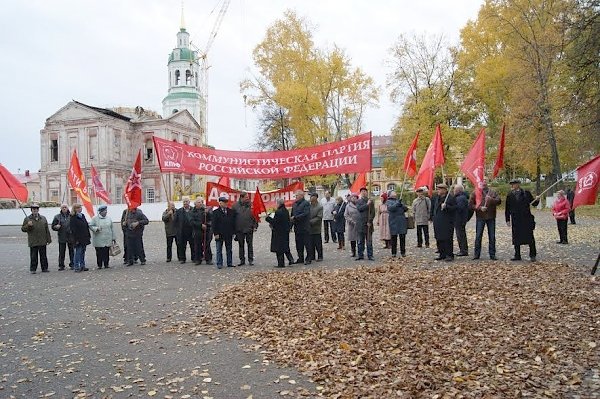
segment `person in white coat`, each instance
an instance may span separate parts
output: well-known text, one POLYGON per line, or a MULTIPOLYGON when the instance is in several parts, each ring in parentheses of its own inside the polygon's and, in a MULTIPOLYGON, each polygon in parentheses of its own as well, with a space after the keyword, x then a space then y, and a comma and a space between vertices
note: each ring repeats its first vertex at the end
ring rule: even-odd
POLYGON ((92 244, 95 248, 96 252, 97 265, 98 269, 109 268, 109 250, 113 243, 116 242, 116 237, 112 220, 107 215, 107 205, 102 205, 98 207, 98 214, 92 218, 89 224, 89 227, 92 233, 92 244))
POLYGON ((356 206, 356 202, 358 199, 358 194, 353 193, 349 195, 347 206, 344 214, 346 222, 346 228, 347 238, 351 245, 351 256, 356 258, 356 251, 358 235, 356 227, 359 222, 360 218, 360 213, 356 206))

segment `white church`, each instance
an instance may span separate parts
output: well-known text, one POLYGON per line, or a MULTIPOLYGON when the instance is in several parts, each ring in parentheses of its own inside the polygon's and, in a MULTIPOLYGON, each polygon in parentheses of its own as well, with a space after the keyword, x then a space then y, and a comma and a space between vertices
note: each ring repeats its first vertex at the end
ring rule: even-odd
POLYGON ((101 108, 75 101, 71 101, 47 119, 41 133, 40 201, 77 202, 75 194, 69 187, 67 176, 72 151, 76 149, 82 169, 91 188, 91 165, 95 167, 105 188, 111 195, 113 203, 123 203, 123 190, 138 152, 142 148, 143 202, 167 202, 167 193, 195 192, 204 191, 205 177, 183 174, 166 174, 161 176, 153 146, 152 136, 197 146, 206 145, 205 118, 205 100, 200 82, 202 73, 197 52, 190 48, 190 37, 183 24, 177 34, 177 44, 168 58, 168 95, 162 100, 163 116, 139 107, 131 108, 121 107, 109 109, 101 108))

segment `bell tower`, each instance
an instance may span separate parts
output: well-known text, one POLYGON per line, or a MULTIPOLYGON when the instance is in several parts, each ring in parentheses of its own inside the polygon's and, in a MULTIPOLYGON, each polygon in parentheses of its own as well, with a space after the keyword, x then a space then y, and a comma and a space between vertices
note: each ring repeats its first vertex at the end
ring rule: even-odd
POLYGON ((168 61, 168 95, 162 100, 163 108, 163 117, 167 117, 176 112, 187 109, 200 126, 204 126, 204 121, 205 117, 202 110, 207 109, 203 106, 204 98, 201 94, 200 73, 200 65, 198 53, 190 48, 190 38, 188 33, 185 28, 183 9, 182 6, 180 30, 177 34, 177 44, 170 54, 168 61))

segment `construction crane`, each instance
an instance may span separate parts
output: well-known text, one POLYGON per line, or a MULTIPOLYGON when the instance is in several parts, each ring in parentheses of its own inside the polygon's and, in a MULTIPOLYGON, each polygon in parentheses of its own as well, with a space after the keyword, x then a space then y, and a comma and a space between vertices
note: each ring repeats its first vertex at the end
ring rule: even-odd
POLYGON ((209 66, 207 60, 208 53, 214 42, 225 15, 230 4, 231 0, 224 0, 220 8, 212 29, 208 37, 208 40, 203 50, 196 48, 198 51, 198 61, 200 62, 201 76, 201 86, 203 90, 202 96, 203 100, 203 104, 201 104, 202 114, 203 112, 202 124, 203 132, 204 130, 205 146, 207 143, 207 119, 208 97, 208 72, 209 66))

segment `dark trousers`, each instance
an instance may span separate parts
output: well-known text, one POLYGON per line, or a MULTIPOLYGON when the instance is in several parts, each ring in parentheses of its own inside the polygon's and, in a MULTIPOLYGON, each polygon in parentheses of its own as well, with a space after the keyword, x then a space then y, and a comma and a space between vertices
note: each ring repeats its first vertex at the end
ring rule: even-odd
POLYGON ((575 211, 573 210, 572 209, 569 213, 570 223, 572 224, 576 224, 575 219, 575 211))
POLYGON ((36 271, 38 264, 38 255, 42 271, 48 270, 48 263, 46 251, 46 244, 41 246, 36 246, 30 247, 30 271, 36 271))
POLYGON ((488 248, 490 257, 495 257, 496 253, 495 226, 496 228, 496 219, 476 219, 476 232, 474 254, 475 257, 479 257, 481 254, 482 245, 482 241, 484 229, 487 225, 488 241, 488 248))
POLYGON ((65 242, 59 242, 59 250, 58 265, 59 269, 64 269, 65 267, 65 257, 67 248, 68 248, 69 258, 69 267, 71 268, 73 267, 74 251, 73 246, 71 243, 65 242))
POLYGON ((322 238, 320 233, 315 234, 310 234, 310 238, 309 245, 307 251, 307 260, 311 261, 317 259, 323 259, 323 251, 322 238), (315 255, 318 257, 316 259, 315 255))
MULTIPOLYGON (((536 246, 534 237, 532 240, 530 244, 529 245, 529 257, 532 258, 537 256, 536 246)), ((520 245, 516 245, 514 246, 515 252, 515 256, 516 260, 521 258, 520 249, 520 245)))
POLYGON ((363 258, 365 249, 366 249, 367 255, 369 259, 373 257, 373 252, 372 235, 374 234, 368 231, 364 232, 357 232, 358 240, 358 258, 363 258))
POLYGON ((237 233, 236 236, 238 241, 239 251, 239 256, 240 262, 245 262, 246 259, 245 254, 245 244, 247 244, 248 251, 247 256, 248 254, 248 261, 252 263, 254 259, 253 250, 253 233, 252 231, 248 233, 237 233))
POLYGON ((189 244, 190 250, 190 260, 195 258, 193 238, 191 233, 187 234, 183 234, 177 237, 177 253, 179 261, 186 261, 186 252, 189 244))
POLYGON ((446 240, 437 240, 437 245, 440 252, 439 254, 441 258, 454 258, 453 249, 453 238, 446 240))
POLYGON ((291 251, 287 250, 289 251, 283 252, 276 252, 277 264, 278 267, 283 267, 285 266, 284 261, 284 256, 287 258, 289 263, 292 264, 294 261, 291 251))
POLYGON ((398 237, 399 238, 400 246, 400 251, 401 255, 405 255, 406 253, 406 234, 401 234, 397 235, 391 235, 391 252, 393 256, 397 256, 398 237))
MULTIPOLYGON (((338 233, 334 233, 334 236, 338 239, 336 240, 342 243, 343 243, 345 239, 345 233, 343 232, 336 232, 338 233)), ((335 243, 335 240, 334 241, 335 243)))
POLYGON ((455 230, 457 242, 459 247, 459 252, 462 254, 467 254, 468 252, 468 245, 466 231, 466 224, 464 223, 457 223, 455 226, 455 230))
POLYGON ((175 236, 167 236, 166 239, 166 245, 167 243, 166 250, 166 254, 167 260, 171 260, 172 258, 172 248, 174 240, 177 247, 177 241, 175 236))
POLYGON ((356 247, 357 241, 353 240, 355 241, 350 241, 351 250, 351 254, 353 257, 356 256, 356 247))
POLYGON ((211 240, 212 242, 212 233, 209 229, 208 231, 202 231, 194 236, 195 257, 193 260, 198 263, 199 261, 200 263, 204 260, 208 263, 212 261, 211 240))
POLYGON ((310 237, 308 232, 300 231, 295 231, 295 243, 298 257, 297 262, 304 262, 305 258, 304 253, 306 248, 308 254, 308 249, 310 237))
POLYGON ((97 267, 100 268, 104 267, 108 267, 109 263, 109 247, 95 247, 96 257, 97 263, 97 267))
POLYGON ((140 261, 145 262, 145 254, 143 248, 142 235, 126 235, 127 258, 127 262, 131 264, 136 260, 140 258, 140 261))
POLYGON ((222 267, 223 263, 223 256, 222 249, 224 243, 225 245, 227 266, 233 266, 232 253, 232 237, 226 237, 216 240, 216 262, 218 267, 222 267))
POLYGON ((557 224, 560 240, 561 242, 568 243, 567 232, 568 226, 567 228, 568 221, 567 219, 561 220, 557 220, 557 224))
POLYGON ((424 237, 425 245, 428 246, 430 245, 429 226, 430 225, 418 225, 416 226, 417 236, 417 245, 422 248, 423 242, 423 235, 424 237))
POLYGON ((336 234, 334 231, 334 220, 323 220, 324 234, 324 241, 327 243, 329 241, 330 233, 331 232, 332 241, 334 242, 338 241, 336 239, 336 234))

